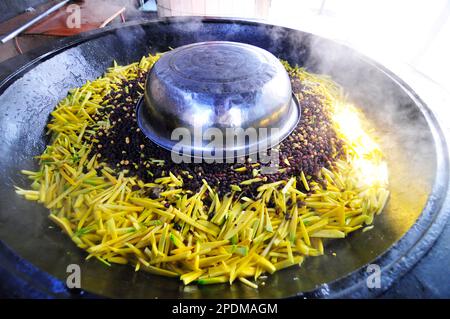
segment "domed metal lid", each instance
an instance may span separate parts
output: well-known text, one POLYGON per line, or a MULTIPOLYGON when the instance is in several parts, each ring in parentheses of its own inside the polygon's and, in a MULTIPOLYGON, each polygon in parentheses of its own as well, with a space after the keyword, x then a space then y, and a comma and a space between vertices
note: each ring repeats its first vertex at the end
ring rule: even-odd
POLYGON ((138 123, 141 129, 153 142, 169 150, 182 147, 184 154, 196 157, 209 157, 212 152, 229 158, 236 151, 251 154, 274 146, 291 133, 300 118, 299 106, 292 94, 289 76, 280 61, 270 53, 260 48, 248 44, 220 41, 212 41, 183 46, 164 54, 154 65, 147 75, 146 88, 143 100, 138 105, 138 123), (236 138, 236 134, 246 134, 253 130, 257 133, 257 139, 240 136, 236 138), (180 134, 186 134, 190 135, 180 139, 180 134))

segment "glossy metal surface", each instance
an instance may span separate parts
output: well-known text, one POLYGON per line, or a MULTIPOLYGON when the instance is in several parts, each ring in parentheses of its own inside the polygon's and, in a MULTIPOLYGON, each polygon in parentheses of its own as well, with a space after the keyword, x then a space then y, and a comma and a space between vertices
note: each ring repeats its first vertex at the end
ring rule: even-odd
POLYGON ((23 291, 38 290, 50 296, 66 297, 70 294, 64 285, 67 275, 67 264, 80 264, 82 289, 105 297, 150 298, 286 297, 295 296, 330 297, 360 297, 377 295, 385 290, 423 256, 438 236, 450 212, 448 151, 446 137, 432 111, 404 82, 380 65, 337 43, 299 31, 251 22, 223 19, 171 19, 132 24, 116 29, 108 29, 63 41, 54 48, 47 48, 15 59, 0 65, 0 198, 0 275, 2 284, 14 279, 23 291), (240 284, 199 287, 193 285, 185 287, 177 280, 134 271, 127 266, 106 267, 93 259, 85 261, 86 253, 77 248, 67 236, 54 227, 48 216, 48 210, 40 205, 25 200, 14 193, 14 185, 29 187, 29 181, 19 173, 21 169, 37 169, 35 157, 43 151, 47 142, 46 125, 49 115, 59 100, 66 96, 68 90, 102 75, 115 59, 120 65, 134 62, 150 52, 159 52, 191 43, 218 40, 244 42, 264 48, 276 56, 302 66, 313 72, 328 74, 343 87, 350 97, 371 120, 387 159, 390 175, 390 186, 392 194, 387 207, 375 220, 375 228, 367 232, 357 232, 345 239, 327 242, 324 256, 306 259, 302 267, 285 269, 267 278, 265 285, 255 290, 240 284), (368 289, 366 266, 375 262, 383 272, 381 289, 368 289))
POLYGON ((223 147, 217 147, 213 151, 234 156, 234 151, 240 151, 249 154, 274 146, 286 138, 295 127, 300 117, 300 110, 293 98, 289 76, 280 61, 271 53, 255 46, 242 43, 223 41, 209 41, 182 46, 166 53, 156 62, 147 77, 144 103, 138 113, 138 123, 145 134, 154 142, 164 148, 172 150, 175 144, 182 146, 186 154, 204 156, 212 153, 213 149, 207 139, 195 144, 195 135, 210 130, 221 133, 223 147), (227 144, 227 137, 233 138, 228 128, 255 129, 266 128, 270 134, 273 128, 275 133, 265 138, 250 142, 245 139, 238 139, 236 144, 227 144), (171 136, 176 128, 186 128, 192 139, 177 140, 178 135, 171 136))
POLYGON ((49 15, 62 7, 67 4, 70 0, 65 0, 56 4, 34 18, 23 25, 19 27, 5 36, 1 38, 0 42, 4 44, 5 43, 19 35, 21 33, 29 28, 49 15))

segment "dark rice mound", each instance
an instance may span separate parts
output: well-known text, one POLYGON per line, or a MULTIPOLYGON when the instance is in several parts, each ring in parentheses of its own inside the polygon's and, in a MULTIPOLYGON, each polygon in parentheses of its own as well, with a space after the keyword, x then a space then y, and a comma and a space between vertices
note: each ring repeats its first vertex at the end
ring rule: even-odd
POLYGON ((100 155, 102 161, 118 171, 128 170, 130 176, 137 176, 145 182, 151 182, 160 177, 167 176, 169 171, 182 177, 184 182, 183 188, 195 192, 201 187, 203 178, 222 195, 230 191, 230 185, 239 185, 246 196, 253 196, 256 192, 256 188, 265 182, 271 182, 281 180, 286 180, 293 176, 300 176, 301 170, 310 179, 326 185, 318 176, 322 167, 331 168, 336 159, 343 156, 342 147, 342 142, 337 136, 332 124, 330 112, 324 104, 321 96, 308 92, 299 79, 291 75, 292 91, 297 94, 302 112, 301 120, 290 136, 279 144, 280 168, 286 170, 281 173, 262 175, 253 169, 261 168, 254 166, 255 162, 248 161, 244 164, 215 163, 211 164, 187 163, 175 164, 171 159, 171 153, 153 143, 142 133, 138 127, 136 118, 135 107, 142 94, 145 81, 146 73, 141 73, 137 79, 124 82, 120 91, 112 92, 105 98, 104 107, 94 120, 99 121, 109 119, 111 126, 108 130, 99 129, 95 136, 91 137, 94 144, 93 152, 100 155), (245 186, 239 184, 243 181, 260 176, 264 180, 245 186), (165 160, 164 165, 153 163, 151 159, 165 160), (247 170, 243 172, 237 172, 233 169, 246 166, 247 170))

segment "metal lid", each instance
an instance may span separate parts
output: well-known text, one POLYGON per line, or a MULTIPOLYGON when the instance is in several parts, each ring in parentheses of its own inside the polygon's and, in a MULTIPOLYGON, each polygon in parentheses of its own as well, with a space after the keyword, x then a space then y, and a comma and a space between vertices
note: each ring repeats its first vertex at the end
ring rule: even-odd
POLYGON ((274 146, 286 137, 295 127, 300 117, 300 109, 292 93, 289 76, 280 61, 268 51, 248 44, 222 41, 212 41, 183 46, 164 54, 154 65, 147 76, 145 94, 138 107, 138 123, 143 132, 154 142, 164 148, 171 150, 178 144, 183 146, 183 152, 192 156, 208 157, 214 146, 216 152, 226 152, 228 157, 235 151, 245 150, 245 155, 274 146), (193 137, 200 132, 221 132, 224 139, 221 146, 210 144, 210 140, 204 137, 200 143, 193 137), (249 129, 255 129, 259 139, 236 139, 234 143, 230 143, 231 133, 235 135, 236 128, 249 129), (179 140, 179 135, 171 136, 177 128, 190 133, 190 139, 179 140), (267 129, 267 136, 261 135, 261 129, 267 129))

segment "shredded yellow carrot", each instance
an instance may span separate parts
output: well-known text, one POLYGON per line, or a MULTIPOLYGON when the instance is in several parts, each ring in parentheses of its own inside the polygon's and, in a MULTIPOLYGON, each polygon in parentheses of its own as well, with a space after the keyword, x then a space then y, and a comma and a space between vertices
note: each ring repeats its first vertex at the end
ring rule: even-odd
MULTIPOLYGON (((151 55, 127 66, 119 66, 115 63, 105 75, 70 92, 57 106, 48 125, 53 140, 40 157, 40 170, 36 172, 25 170, 21 172, 32 180, 31 191, 16 187, 16 192, 27 199, 40 202, 50 210, 50 217, 78 246, 103 263, 131 264, 137 270, 143 270, 158 275, 179 278, 185 284, 196 282, 200 285, 232 283, 237 279, 249 287, 258 288, 258 284, 247 278, 257 279, 264 273, 271 273, 295 265, 300 265, 306 256, 318 256, 323 254, 323 240, 343 238, 357 229, 371 230, 373 218, 383 210, 389 198, 387 174, 380 149, 364 128, 364 116, 353 106, 347 103, 333 90, 329 80, 286 65, 289 71, 295 73, 321 95, 333 114, 337 134, 344 142, 345 155, 331 167, 322 169, 320 173, 326 187, 302 173, 289 179, 266 183, 264 178, 256 177, 231 186, 231 194, 221 197, 205 180, 196 194, 183 189, 183 178, 171 172, 149 184, 107 166, 98 155, 91 155, 92 142, 85 138, 94 134, 91 129, 96 114, 109 104, 106 98, 110 91, 120 87, 122 80, 136 78, 139 72, 148 70, 160 57, 151 55), (243 188, 257 182, 262 184, 257 188, 258 196, 252 199, 241 194, 243 188), (160 198, 152 199, 145 195, 148 187, 161 187, 160 198), (208 208, 203 202, 207 196, 212 203, 208 208), (352 121, 352 129, 348 129, 348 121, 352 121)), ((246 166, 234 170, 246 171, 246 166)), ((255 164, 251 169, 258 170, 255 164)), ((161 160, 151 159, 156 163, 161 160)))

